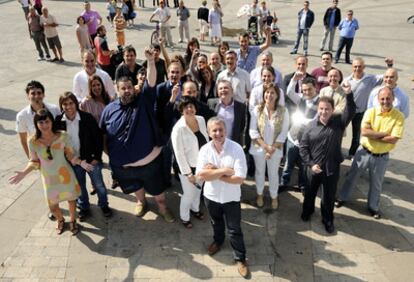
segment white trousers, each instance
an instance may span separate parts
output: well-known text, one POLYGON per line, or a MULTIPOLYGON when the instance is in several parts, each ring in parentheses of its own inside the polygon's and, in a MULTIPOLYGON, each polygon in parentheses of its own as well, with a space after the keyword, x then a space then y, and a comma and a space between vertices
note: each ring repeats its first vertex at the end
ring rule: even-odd
POLYGON ((184 41, 184 34, 185 36, 186 41, 187 39, 187 43, 190 39, 189 29, 189 25, 188 20, 183 21, 179 20, 178 23, 179 33, 180 41, 184 41))
POLYGON ((188 179, 187 176, 186 176, 179 174, 180 182, 181 180, 181 185, 183 190, 183 194, 181 198, 180 205, 180 216, 181 220, 185 221, 189 221, 190 219, 190 210, 194 211, 195 212, 199 212, 200 200, 201 189, 199 189, 192 184, 188 179))
POLYGON ((282 157, 282 150, 276 150, 273 154, 271 158, 265 161, 265 154, 257 154, 253 155, 254 160, 255 164, 255 177, 257 193, 258 195, 262 195, 263 193, 265 182, 265 177, 266 165, 268 170, 269 188, 270 195, 273 200, 278 196, 279 180, 279 167, 280 161, 282 157))

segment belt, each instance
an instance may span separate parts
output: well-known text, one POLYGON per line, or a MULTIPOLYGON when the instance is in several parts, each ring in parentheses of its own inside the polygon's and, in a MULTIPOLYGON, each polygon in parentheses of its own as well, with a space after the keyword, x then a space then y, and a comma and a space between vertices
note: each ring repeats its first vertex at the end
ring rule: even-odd
POLYGON ((377 154, 379 153, 374 153, 367 149, 366 147, 362 146, 365 151, 369 154, 375 157, 381 157, 389 154, 388 152, 384 153, 381 153, 377 154))

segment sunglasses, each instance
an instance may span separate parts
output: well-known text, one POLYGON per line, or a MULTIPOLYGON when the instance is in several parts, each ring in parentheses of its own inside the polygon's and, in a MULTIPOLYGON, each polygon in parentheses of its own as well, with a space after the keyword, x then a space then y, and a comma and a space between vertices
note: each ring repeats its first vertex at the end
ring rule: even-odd
POLYGON ((53 156, 51 152, 51 146, 47 146, 47 147, 46 151, 48 160, 53 160, 53 156))

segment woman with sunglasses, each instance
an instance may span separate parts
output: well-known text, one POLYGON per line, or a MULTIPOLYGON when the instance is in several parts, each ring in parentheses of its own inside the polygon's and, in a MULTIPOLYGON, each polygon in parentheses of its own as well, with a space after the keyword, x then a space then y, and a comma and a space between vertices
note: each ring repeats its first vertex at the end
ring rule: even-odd
POLYGON ((79 165, 89 171, 93 169, 93 166, 75 156, 67 134, 57 130, 53 116, 49 111, 42 109, 37 111, 34 117, 34 122, 36 133, 29 141, 29 151, 30 159, 26 167, 23 171, 16 171, 14 176, 9 179, 9 184, 17 184, 28 174, 33 170, 40 169, 46 199, 50 209, 57 220, 57 226, 56 228, 58 236, 63 233, 65 226, 65 221, 58 203, 64 201, 68 201, 69 205, 70 225, 70 230, 74 236, 79 232, 79 228, 76 222, 76 200, 80 194, 80 188, 72 168, 67 160, 68 160, 74 165, 79 165))

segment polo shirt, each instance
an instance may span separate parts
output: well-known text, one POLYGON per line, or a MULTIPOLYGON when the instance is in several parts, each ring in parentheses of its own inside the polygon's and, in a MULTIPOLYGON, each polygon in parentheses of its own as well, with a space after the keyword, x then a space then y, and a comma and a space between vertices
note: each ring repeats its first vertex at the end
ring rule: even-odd
MULTIPOLYGON (((212 141, 209 142, 202 147, 199 152, 196 170, 196 174, 199 174, 207 164, 212 164, 219 168, 232 168, 235 172, 235 176, 246 178, 247 166, 244 152, 242 148, 238 143, 226 138, 224 143, 222 152, 218 153, 215 148, 212 141)), ((241 190, 239 184, 231 184, 218 180, 206 181, 204 185, 203 192, 205 197, 210 200, 222 204, 232 202, 239 202, 241 197, 241 190)))
POLYGON ((155 88, 149 87, 146 81, 142 94, 136 96, 134 101, 127 105, 122 105, 119 98, 106 106, 102 114, 100 122, 100 127, 107 138, 108 152, 111 165, 121 166, 139 161, 151 153, 155 147, 161 145, 161 139, 159 135, 158 128, 154 115, 153 110, 155 99, 155 88))
POLYGON ((247 52, 247 56, 246 57, 242 57, 240 48, 236 50, 237 58, 237 65, 238 67, 243 69, 249 73, 253 70, 256 66, 257 59, 261 52, 260 50, 260 46, 248 46, 247 52))
MULTIPOLYGON (((393 137, 402 138, 404 121, 404 115, 397 109, 393 108, 388 112, 381 112, 381 107, 376 107, 374 108, 368 109, 365 113, 361 123, 361 128, 369 128, 369 125, 374 131, 381 132, 386 132, 393 137)), ((363 136, 361 136, 360 144, 373 153, 378 154, 388 153, 390 151, 395 147, 395 144, 388 143, 382 142, 363 136)))

